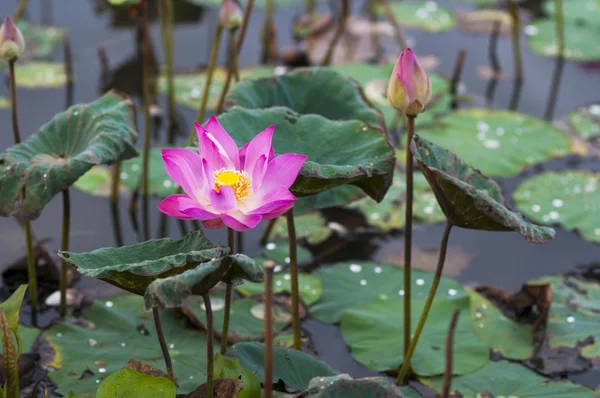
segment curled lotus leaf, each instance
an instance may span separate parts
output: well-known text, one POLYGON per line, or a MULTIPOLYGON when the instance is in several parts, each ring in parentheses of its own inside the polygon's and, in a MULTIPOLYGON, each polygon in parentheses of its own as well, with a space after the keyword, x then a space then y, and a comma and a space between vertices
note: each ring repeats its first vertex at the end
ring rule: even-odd
POLYGON ((213 261, 220 262, 226 257, 230 249, 211 243, 201 232, 197 231, 189 234, 179 240, 173 240, 168 238, 146 241, 135 245, 112 248, 101 248, 87 253, 59 252, 60 256, 67 261, 78 271, 84 275, 100 279, 123 289, 143 296, 147 288, 154 280, 179 274, 192 268, 201 263, 213 261))
POLYGON ((498 184, 478 170, 471 167, 455 155, 447 150, 423 139, 416 135, 411 143, 411 150, 433 190, 439 204, 450 223, 457 226, 469 229, 497 231, 517 231, 528 241, 534 243, 544 243, 554 238, 556 232, 551 228, 538 226, 526 221, 518 214, 510 210, 498 184))
POLYGON ((290 190, 297 196, 306 196, 316 194, 347 184, 355 185, 360 188, 368 195, 378 201, 382 200, 391 184, 395 160, 395 153, 385 133, 380 129, 359 120, 347 120, 335 121, 316 114, 299 114, 289 108, 278 106, 265 109, 249 109, 234 107, 220 116, 220 121, 224 128, 229 131, 239 147, 249 142, 257 131, 261 131, 272 125, 276 126, 272 144, 276 155, 284 153, 299 153, 309 156, 290 190))
POLYGON ((194 267, 178 274, 157 279, 148 286, 144 295, 146 309, 155 308, 171 308, 181 306, 186 298, 192 295, 201 295, 206 293, 219 282, 223 280, 229 283, 240 284, 245 280, 253 282, 263 282, 264 274, 262 267, 251 258, 241 254, 236 254, 199 263, 194 267))
POLYGON ((138 136, 135 127, 133 102, 129 99, 112 91, 92 103, 73 106, 64 112, 58 114, 27 140, 8 149, 0 155, 0 216, 13 216, 23 219, 32 220, 37 218, 46 204, 58 193, 70 187, 80 177, 95 165, 115 163, 138 155, 134 146, 138 136))

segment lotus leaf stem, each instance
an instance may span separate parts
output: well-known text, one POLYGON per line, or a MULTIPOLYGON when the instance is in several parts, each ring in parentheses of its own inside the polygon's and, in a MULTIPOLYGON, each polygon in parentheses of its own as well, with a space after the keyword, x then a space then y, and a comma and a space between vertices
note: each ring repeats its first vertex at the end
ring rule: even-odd
POLYGON ((511 99, 511 103, 509 105, 509 109, 514 110, 517 108, 519 97, 523 79, 523 69, 522 52, 520 44, 520 22, 518 4, 517 6, 516 0, 508 0, 509 12, 512 19, 512 40, 514 57, 515 83, 511 99))
POLYGON ((151 136, 150 93, 149 81, 150 77, 150 44, 148 14, 148 6, 144 3, 140 4, 141 11, 140 20, 142 36, 142 56, 143 60, 142 71, 144 125, 145 126, 142 174, 142 204, 143 234, 144 240, 150 239, 149 211, 149 172, 150 164, 151 136))
POLYGON ((164 335, 160 318, 159 311, 157 308, 153 308, 152 310, 157 337, 159 342, 162 353, 164 358, 168 376, 174 383, 176 383, 172 363, 164 335))
POLYGON ((207 384, 206 392, 207 390, 206 396, 209 398, 213 398, 213 393, 214 363, 214 350, 213 343, 214 337, 213 316, 209 293, 205 293, 203 296, 205 306, 207 325, 207 377, 206 386, 207 384))
POLYGON ((223 109, 225 98, 229 90, 232 78, 238 68, 237 67, 237 49, 235 37, 234 32, 230 32, 230 57, 228 70, 226 78, 218 100, 215 112, 216 114, 220 114, 223 109))
POLYGON ((490 79, 487 87, 485 96, 486 100, 486 106, 491 107, 493 104, 493 99, 495 90, 497 86, 498 81, 498 77, 501 71, 501 67, 498 59, 497 48, 498 39, 500 32, 501 27, 501 23, 499 20, 495 20, 492 27, 492 31, 490 36, 489 51, 490 64, 494 75, 490 79))
MULTIPOLYGON (((245 8, 244 13, 243 20, 240 29, 240 31, 236 45, 236 54, 240 55, 244 41, 249 23, 250 18, 253 8, 254 4, 254 0, 248 0, 245 8)), ((240 80, 239 71, 237 67, 237 63, 235 64, 236 68, 234 76, 237 83, 240 80)))
POLYGON ((411 278, 412 234, 413 210, 413 156, 410 150, 410 144, 414 135, 416 115, 407 115, 406 144, 406 161, 405 165, 406 181, 406 188, 405 227, 404 252, 404 294, 403 298, 404 312, 404 347, 405 363, 411 338, 411 278))
MULTIPOLYGON (((26 244, 26 250, 30 299, 32 324, 37 327, 37 310, 38 308, 37 283, 35 261, 35 256, 33 248, 33 239, 30 220, 23 220, 26 244)), ((19 144, 21 140, 18 121, 18 117, 15 74, 15 60, 8 61, 9 71, 11 114, 13 133, 15 144, 19 144)), ((25 200, 26 192, 25 186, 22 190, 22 199, 25 200)))
MULTIPOLYGON (((216 31, 212 43, 207 70, 200 104, 195 119, 196 122, 201 123, 205 113, 208 101, 210 87, 211 85, 216 63, 219 51, 221 38, 223 30, 222 24, 218 23, 216 31)), ((188 140, 188 145, 192 146, 196 135, 196 130, 194 126, 188 140)))
POLYGON ((243 233, 240 231, 236 231, 235 238, 237 249, 236 248, 236 253, 243 253, 243 233))
POLYGON ((292 319, 293 337, 294 349, 301 350, 300 320, 299 315, 299 292, 298 273, 297 250, 296 233, 293 212, 293 208, 286 212, 287 225, 288 231, 289 247, 291 290, 292 312, 292 319))
POLYGON ((262 234, 259 242, 260 246, 264 247, 267 243, 269 239, 275 224, 277 220, 277 217, 270 220, 269 220, 262 234))
MULTIPOLYGON (((68 188, 62 191, 63 203, 62 237, 61 244, 61 249, 64 253, 69 250, 69 241, 71 217, 70 198, 69 190, 68 188)), ((59 285, 60 295, 60 313, 61 317, 65 317, 67 312, 67 302, 66 293, 67 287, 68 265, 66 260, 62 258, 61 264, 59 285)))
POLYGON ((447 336, 446 340, 445 361, 445 366, 442 391, 441 398, 449 398, 450 391, 452 378, 453 360, 453 348, 454 336, 460 311, 458 307, 454 312, 451 319, 447 336))
POLYGON ((335 48, 345 30, 347 20, 350 14, 350 0, 341 0, 341 4, 342 8, 340 18, 337 25, 336 30, 333 37, 329 44, 325 55, 321 64, 321 66, 327 66, 331 63, 333 56, 335 48))
POLYGON ((113 166, 112 173, 110 196, 110 206, 113 224, 114 235, 115 237, 115 242, 117 246, 123 246, 123 239, 121 229, 120 216, 118 202, 118 193, 120 181, 120 177, 121 163, 117 163, 113 166))
POLYGON ((394 36, 396 41, 402 49, 408 48, 408 44, 405 36, 401 27, 397 20, 390 4, 390 0, 380 0, 383 5, 385 12, 386 16, 393 28, 394 32, 394 36))
POLYGON ((65 88, 66 92, 66 109, 73 105, 74 99, 74 78, 72 54, 72 50, 69 36, 67 34, 64 39, 63 44, 64 53, 65 71, 67 79, 65 88))
POLYGON ((306 3, 306 13, 310 15, 314 14, 314 13, 316 9, 316 1, 314 0, 307 0, 306 3))
POLYGON ((273 310, 272 306, 273 300, 273 276, 275 264, 271 259, 264 264, 265 274, 264 312, 264 345, 265 349, 264 364, 264 398, 271 398, 272 392, 273 366, 273 310))
POLYGON ((175 103, 174 80, 174 57, 173 53, 174 33, 174 22, 173 5, 172 1, 160 1, 159 4, 161 7, 159 11, 161 34, 165 56, 167 79, 166 77, 167 89, 167 97, 169 116, 169 124, 168 143, 172 145, 175 139, 174 134, 175 130, 173 127, 175 123, 176 108, 175 103))
POLYGON ((28 3, 28 0, 20 0, 14 13, 12 19, 15 23, 19 22, 23 15, 28 3))
POLYGON ((275 61, 277 56, 276 41, 276 28, 273 16, 274 12, 274 4, 273 0, 265 0, 265 16, 262 29, 262 36, 263 44, 261 60, 261 64, 269 64, 275 61))
POLYGON ((548 122, 552 120, 557 99, 564 65, 564 28, 563 7, 562 0, 555 0, 556 24, 556 33, 557 50, 556 63, 552 79, 552 83, 544 117, 548 122))
POLYGON ((454 110, 458 108, 458 99, 457 94, 460 81, 463 69, 465 59, 466 55, 466 51, 464 48, 459 51, 455 64, 450 86, 451 103, 450 107, 454 110))
POLYGON ((421 333, 424 327, 430 310, 435 297, 436 292, 440 282, 445 261, 449 237, 452 225, 449 221, 447 221, 441 242, 437 266, 432 284, 425 303, 424 308, 414 333, 408 350, 396 381, 396 384, 400 385, 404 380, 410 368, 410 360, 412 357, 416 348, 421 333))
MULTIPOLYGON (((228 336, 228 332, 229 328, 231 307, 233 289, 231 283, 226 283, 225 300, 224 306, 223 323, 222 334, 220 348, 220 352, 223 356, 227 349, 228 336)), ((230 256, 234 254, 235 244, 235 240, 234 229, 227 227, 227 233, 229 252, 230 256)))

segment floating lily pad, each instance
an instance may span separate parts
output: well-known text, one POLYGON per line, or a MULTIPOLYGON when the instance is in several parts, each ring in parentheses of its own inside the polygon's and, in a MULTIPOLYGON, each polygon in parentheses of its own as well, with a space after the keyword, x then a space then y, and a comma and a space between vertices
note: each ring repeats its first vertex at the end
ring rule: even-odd
MULTIPOLYGON (((229 327, 229 337, 237 341, 262 339, 264 335, 264 307, 262 303, 246 298, 232 300, 231 308, 231 315, 229 327)), ((182 309, 185 314, 193 320, 196 325, 202 325, 205 329, 206 325, 206 309, 202 298, 198 297, 185 304, 182 309)), ((213 313, 213 323, 215 332, 221 334, 222 330, 224 311, 224 291, 217 291, 210 294, 213 313)), ((274 306, 273 327, 274 334, 281 332, 291 321, 291 315, 281 308, 274 306)))
POLYGON ((389 379, 382 377, 374 377, 358 379, 354 379, 347 374, 340 374, 342 375, 327 377, 318 377, 311 380, 305 393, 308 396, 316 398, 342 397, 349 398, 377 397, 396 398, 403 398, 407 397, 401 391, 402 387, 398 387, 389 379))
POLYGON ((450 223, 457 226, 469 229, 500 231, 517 231, 528 241, 534 243, 544 243, 554 238, 555 234, 554 230, 550 228, 537 226, 526 221, 519 215, 511 211, 508 207, 498 184, 471 167, 455 155, 445 149, 425 140, 416 135, 411 145, 411 150, 435 194, 441 207, 450 223))
POLYGON ((549 172, 531 177, 516 189, 513 195, 517 208, 528 217, 536 222, 548 225, 557 224, 567 229, 578 231, 584 239, 595 242, 600 242, 600 192, 597 188, 600 184, 600 174, 583 171, 565 171, 561 172, 549 172))
MULTIPOLYGON (((83 192, 85 192, 95 196, 107 197, 111 194, 112 176, 112 172, 107 166, 94 166, 74 183, 73 187, 83 192)), ((129 188, 121 183, 119 186, 119 191, 130 191, 129 188)))
POLYGON ((264 108, 278 106, 284 106, 302 115, 314 114, 322 116, 330 120, 359 120, 374 126, 384 126, 381 114, 366 101, 359 85, 339 72, 328 68, 304 68, 279 76, 246 81, 239 84, 227 97, 227 106, 237 105, 246 108, 264 108))
MULTIPOLYGON (((229 283, 240 284, 245 280, 253 282, 261 282, 264 278, 263 268, 250 257, 240 254, 219 258, 214 258, 210 261, 204 261, 202 253, 199 260, 192 260, 192 264, 196 264, 195 267, 187 269, 180 273, 171 271, 173 275, 163 275, 149 284, 144 295, 146 308, 169 308, 181 306, 185 300, 192 295, 201 295, 206 293, 213 287, 222 280, 229 283)), ((185 257, 189 260, 189 254, 185 257)))
POLYGON ((169 378, 148 375, 129 368, 123 368, 105 378, 100 384, 98 388, 97 398, 127 397, 130 396, 134 397, 153 396, 158 396, 167 398, 176 397, 176 386, 169 378))
MULTIPOLYGON (((273 377, 272 382, 276 383, 281 379, 287 387, 289 392, 300 391, 305 389, 310 381, 315 377, 324 377, 337 375, 338 373, 326 364, 314 358, 309 355, 297 350, 274 346, 273 369, 273 377)), ((260 343, 249 342, 236 344, 231 348, 230 353, 241 360, 242 365, 255 373, 264 385, 264 345, 260 343)))
MULTIPOLYGON (((463 313, 459 318, 455 333, 461 338, 454 341, 453 375, 470 374, 485 365, 489 360, 489 347, 474 331, 474 326, 469 314, 469 297, 453 298, 445 297, 436 298, 431 308, 430 313, 411 362, 412 369, 419 375, 428 376, 443 374, 445 367, 444 354, 445 342, 452 314, 457 307, 463 313)), ((386 299, 377 299, 365 304, 349 308, 342 313, 340 321, 343 338, 348 344, 354 359, 373 370, 380 371, 395 369, 403 362, 403 299, 397 296, 386 299)), ((425 301, 422 299, 413 299, 411 303, 413 328, 417 326, 425 301)))
POLYGON ((242 381, 243 385, 242 391, 237 394, 236 398, 254 398, 260 396, 261 390, 261 386, 260 382, 254 373, 242 366, 240 362, 237 358, 229 358, 217 353, 214 360, 214 371, 215 379, 222 378, 239 379, 242 381))
POLYGON ((148 286, 156 279, 175 275, 191 269, 204 262, 210 262, 214 259, 223 260, 230 249, 211 243, 200 231, 196 231, 179 240, 173 240, 169 238, 151 240, 130 246, 102 248, 86 253, 59 252, 60 256, 74 266, 76 270, 84 275, 100 279, 126 290, 140 295, 144 294, 148 286))
MULTIPOLYGON (((299 287, 299 294, 301 298, 306 305, 311 305, 318 301, 322 294, 323 288, 321 281, 317 276, 304 273, 298 273, 299 287)), ((273 282, 273 290, 274 294, 287 293, 291 293, 291 279, 289 273, 278 273, 274 275, 273 282)), ((264 293, 264 283, 246 283, 236 288, 239 293, 247 297, 262 294, 264 293)))
POLYGON ((7 98, 3 97, 0 97, 0 109, 5 108, 10 108, 10 102, 7 98))
POLYGON ((506 36, 510 35, 512 30, 513 20, 509 12, 505 10, 487 9, 483 9, 464 12, 457 12, 458 24, 460 30, 468 33, 489 36, 494 32, 496 23, 499 23, 499 33, 506 36))
MULTIPOLYGON (((278 240, 280 241, 268 242, 262 255, 266 259, 274 260, 278 265, 290 265, 289 250, 289 240, 278 240)), ((303 264, 312 260, 312 255, 310 251, 301 245, 297 245, 297 260, 298 264, 303 264)), ((260 260, 262 263, 262 258, 260 260)), ((284 216, 283 220, 285 220, 284 216)))
MULTIPOLYGON (((358 262, 356 263, 340 263, 317 269, 313 274, 322 280, 323 293, 318 302, 308 308, 312 317, 324 323, 334 323, 338 322, 343 311, 368 303, 376 299, 384 300, 403 296, 403 269, 390 265, 381 265, 369 262, 358 262)), ((412 290, 412 296, 417 299, 424 299, 427 295, 433 279, 433 273, 413 269, 412 276, 414 283, 412 290)), ((466 292, 460 283, 455 280, 443 276, 438 289, 438 298, 448 297, 457 298, 468 296, 466 292)))
POLYGON ((598 150, 600 150, 600 104, 592 104, 580 107, 579 107, 572 111, 568 116, 566 120, 571 132, 585 141, 591 143, 592 146, 598 150))
POLYGON ((32 62, 20 64, 15 69, 15 77, 17 86, 32 89, 57 88, 65 85, 67 81, 67 76, 64 64, 47 62, 34 61, 32 62))
POLYGON ((522 360, 530 357, 533 353, 533 339, 532 324, 517 323, 506 317, 502 312, 486 299, 472 291, 468 291, 471 299, 470 314, 474 327, 475 333, 495 351, 500 352, 505 358, 522 360))
MULTIPOLYGON (((200 103, 202 94, 206 79, 206 74, 203 70, 202 72, 184 73, 179 73, 174 75, 174 82, 175 100, 178 104, 192 108, 197 109, 200 103)), ((215 109, 221 92, 226 80, 227 70, 222 68, 216 68, 213 74, 207 105, 207 109, 215 109)), ((240 69, 240 79, 256 78, 268 76, 272 76, 276 73, 273 68, 261 67, 240 69)), ((167 77, 166 72, 162 72, 158 81, 158 87, 159 91, 165 94, 167 93, 167 77)), ((216 0, 216 7, 221 6, 221 0, 216 0)), ((235 85, 235 81, 231 82, 230 91, 235 85)))
MULTIPOLYGON (((152 148, 150 151, 149 160, 150 164, 149 168, 148 189, 150 195, 154 195, 163 198, 177 192, 178 187, 168 175, 166 172, 161 153, 161 148, 152 148)), ((121 166, 120 179, 120 183, 131 190, 136 190, 140 188, 140 184, 142 173, 143 149, 139 156, 123 162, 121 166)))
POLYGON ((329 208, 339 206, 343 206, 358 200, 366 196, 364 192, 358 187, 350 185, 342 185, 316 195, 301 197, 296 200, 294 207, 294 216, 304 215, 314 210, 329 208))
MULTIPOLYGON (((142 296, 124 295, 93 302, 90 310, 84 314, 91 327, 85 327, 69 322, 58 324, 45 331, 42 335, 56 352, 51 362, 43 364, 49 369, 49 376, 58 387, 58 393, 66 394, 70 391, 81 393, 97 390, 98 384, 109 375, 119 370, 133 357, 150 365, 165 371, 164 360, 156 336, 152 314, 144 311, 142 296)), ((178 379, 179 393, 189 393, 206 380, 206 338, 203 332, 182 326, 178 320, 176 310, 165 310, 160 313, 165 338, 172 359, 175 374, 178 379)))
MULTIPOLYGON (((436 33, 452 29, 456 24, 455 18, 451 10, 435 1, 429 0, 427 1, 412 1, 392 2, 391 7, 395 17, 400 24, 411 28, 424 30, 430 33, 436 33)), ((385 15, 386 9, 381 6, 377 10, 380 15, 385 15)))
MULTIPOLYGON (((332 231, 327 227, 325 218, 319 212, 312 212, 308 214, 294 217, 294 221, 297 240, 306 239, 309 244, 316 244, 326 240, 331 235, 332 231)), ((276 238, 287 239, 288 237, 287 222, 285 217, 279 217, 275 223, 271 237, 276 238)))
MULTIPOLYGON (((190 3, 200 6, 213 7, 218 7, 222 4, 220 0, 184 0, 190 3)), ((287 7, 299 4, 301 4, 301 0, 272 0, 275 7, 287 7)), ((255 0, 254 7, 263 8, 266 6, 266 0, 255 0)), ((245 8, 246 0, 240 0, 240 5, 245 8)))
POLYGON ((424 138, 455 153, 470 165, 481 170, 485 174, 496 177, 512 177, 517 175, 523 170, 536 164, 553 158, 567 155, 571 151, 569 136, 563 131, 556 128, 542 120, 517 112, 480 109, 467 109, 454 112, 439 121, 436 125, 424 130, 419 130, 418 134, 424 138))
POLYGON ((79 178, 95 165, 114 163, 137 155, 134 146, 138 136, 134 126, 132 101, 113 92, 110 92, 99 99, 88 104, 76 105, 57 115, 26 141, 10 148, 0 154, 0 215, 32 220, 38 217, 45 205, 58 193, 68 188, 79 178), (26 192, 26 199, 22 198, 23 188, 26 192))
POLYGON ((600 358, 600 330, 598 326, 600 322, 600 284, 590 281, 583 281, 574 277, 552 276, 538 279, 532 283, 550 283, 552 290, 552 301, 546 329, 546 333, 550 347, 571 347, 578 348, 584 357, 597 363, 600 358))
MULTIPOLYGON (((552 382, 538 375, 532 371, 518 364, 505 361, 489 362, 489 364, 473 373, 452 378, 451 392, 457 393, 466 398, 473 398, 484 397, 486 392, 498 397, 557 398, 567 397, 572 398, 594 398, 593 391, 582 386, 568 382, 552 382)), ((441 376, 432 378, 420 378, 421 382, 437 391, 442 389, 443 378, 441 376)))
POLYGON ((239 146, 249 142, 257 131, 261 131, 271 125, 277 126, 272 142, 275 153, 295 153, 306 154, 308 158, 290 190, 295 194, 301 196, 316 194, 346 184, 351 184, 359 187, 368 195, 377 200, 382 200, 392 181, 392 174, 395 161, 393 148, 382 130, 357 120, 341 121, 333 121, 316 114, 300 115, 285 107, 276 107, 265 109, 246 109, 235 107, 221 115, 220 121, 224 128, 228 131, 239 146))
MULTIPOLYGON (((600 23, 586 24, 565 23, 564 28, 564 43, 565 41, 564 58, 576 61, 591 61, 600 59, 600 47, 595 45, 595 40, 600 34, 600 23)), ((534 21, 525 27, 524 31, 528 38, 528 44, 532 51, 538 54, 548 57, 556 57, 558 54, 558 46, 556 40, 556 28, 554 20, 544 19, 540 19, 534 21)))
MULTIPOLYGON (((600 0, 569 0, 567 4, 563 5, 563 18, 566 23, 581 23, 600 24, 600 0)), ((544 11, 550 15, 554 20, 556 13, 555 2, 551 1, 543 3, 544 11)))
MULTIPOLYGON (((19 324, 18 329, 19 334, 20 344, 22 348, 22 353, 27 353, 32 351, 32 346, 39 336, 41 332, 39 329, 21 324, 19 324)), ((0 341, 0 350, 2 350, 2 345, 0 341)))

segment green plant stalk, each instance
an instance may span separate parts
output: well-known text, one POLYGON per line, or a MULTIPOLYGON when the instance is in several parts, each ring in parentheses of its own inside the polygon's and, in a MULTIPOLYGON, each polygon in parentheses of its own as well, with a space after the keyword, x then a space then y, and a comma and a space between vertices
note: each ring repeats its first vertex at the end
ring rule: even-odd
MULTIPOLYGON (((221 341, 220 348, 220 352, 223 356, 227 349, 228 338, 228 334, 230 319, 231 306, 233 289, 232 288, 232 284, 226 283, 225 299, 224 306, 223 323, 221 341)), ((234 229, 227 227, 227 236, 228 240, 229 254, 232 255, 235 253, 235 244, 234 229)))
POLYGON ((142 196, 143 232, 144 240, 150 240, 149 209, 149 177, 151 138, 151 117, 149 108, 150 104, 149 81, 150 67, 149 63, 150 59, 150 43, 147 5, 141 4, 141 11, 140 20, 142 35, 142 52, 143 56, 142 75, 143 96, 144 126, 145 130, 144 139, 143 166, 142 175, 142 196))
POLYGON ((441 398, 450 398, 450 392, 452 379, 453 359, 453 347, 454 335, 460 311, 458 307, 454 312, 451 319, 447 336, 446 340, 445 361, 445 366, 442 391, 441 398))
POLYGON ((236 45, 236 54, 239 54, 243 45, 250 19, 251 13, 253 9, 254 4, 254 0, 248 0, 246 6, 244 13, 243 20, 240 29, 240 33, 236 45))
POLYGON ((265 64, 269 64, 275 61, 276 55, 277 53, 275 40, 276 34, 275 22, 273 17, 274 11, 274 4, 273 0, 265 0, 265 16, 262 29, 263 51, 261 59, 261 63, 265 64))
POLYGON ((20 0, 14 13, 12 18, 15 24, 16 23, 17 23, 22 17, 27 6, 28 2, 28 0, 20 0))
MULTIPOLYGON (((210 87, 218 55, 223 28, 218 22, 216 31, 212 43, 205 83, 198 111, 196 115, 195 122, 202 123, 208 100, 210 87)), ((197 130, 193 127, 188 141, 188 145, 193 145, 195 135, 197 130)))
POLYGON ((307 0, 306 3, 306 13, 310 15, 314 14, 316 9, 316 1, 314 0, 307 0))
POLYGON ((406 38, 399 24, 391 7, 389 0, 380 0, 384 7, 386 15, 389 21, 393 28, 394 32, 394 36, 396 41, 402 49, 407 49, 408 45, 406 38))
POLYGON ((277 220, 277 217, 267 221, 269 222, 267 224, 267 225, 263 231, 263 232, 260 239, 259 244, 264 247, 267 243, 277 220))
MULTIPOLYGON (((23 225, 25 234, 26 246, 26 251, 28 274, 28 280, 30 297, 32 325, 37 326, 37 311, 38 307, 37 286, 37 282, 35 262, 35 256, 33 248, 33 239, 31 227, 31 222, 28 220, 23 220, 23 225)), ((15 64, 16 60, 12 60, 8 62, 9 68, 9 75, 11 102, 11 114, 13 133, 15 144, 19 144, 21 141, 18 119, 15 73, 15 64)), ((22 191, 22 196, 24 201, 26 194, 25 186, 22 191)))
POLYGON ((515 0, 508 0, 509 12, 512 18, 512 43, 514 56, 515 68, 515 80, 522 80, 523 76, 523 68, 522 55, 519 38, 520 34, 520 23, 518 7, 515 0))
POLYGON ((272 307, 273 297, 273 276, 275 264, 271 259, 264 264, 265 274, 264 312, 264 345, 265 349, 264 366, 264 398, 271 398, 272 392, 273 366, 273 311, 272 307))
POLYGON ((6 398, 19 398, 19 381, 18 358, 9 326, 9 322, 3 309, 0 309, 0 324, 3 349, 3 366, 5 382, 2 396, 6 398))
POLYGON ((556 22, 556 32, 557 52, 556 63, 552 78, 552 82, 544 115, 545 120, 550 121, 552 120, 559 91, 563 68, 564 68, 564 20, 562 0, 555 0, 556 22))
POLYGON ((154 321, 155 328, 157 333, 157 336, 159 343, 164 359, 169 379, 176 383, 176 379, 175 378, 169 351, 165 340, 161 322, 159 313, 158 309, 154 308, 152 310, 154 321))
POLYGON ((289 247, 291 290, 292 312, 292 319, 293 337, 294 349, 301 350, 300 318, 299 317, 299 292, 298 273, 297 250, 296 233, 293 212, 293 208, 288 210, 286 214, 288 233, 289 247))
POLYGON ((203 296, 206 311, 207 331, 207 379, 206 383, 207 385, 206 392, 207 390, 206 396, 209 398, 213 398, 213 390, 214 368, 214 351, 213 342, 214 338, 213 317, 211 304, 209 294, 205 293, 203 296))
POLYGON ((342 9, 339 21, 334 34, 330 42, 323 60, 320 66, 327 66, 331 63, 333 56, 335 48, 345 29, 347 20, 350 14, 350 0, 341 0, 342 5, 342 9))
POLYGON ((563 7, 562 0, 555 0, 556 24, 556 38, 558 50, 558 56, 562 58, 564 57, 564 22, 563 7))
POLYGON ((174 18, 172 1, 160 1, 161 8, 159 11, 161 34, 165 56, 167 77, 167 98, 169 114, 169 135, 168 140, 169 144, 174 144, 174 130, 172 127, 175 123, 176 108, 175 104, 174 81, 174 58, 173 53, 174 31, 174 18))
POLYGON ((404 316, 404 350, 405 362, 407 362, 407 356, 411 338, 411 284, 412 240, 413 204, 413 166, 414 162, 412 153, 410 150, 410 144, 414 135, 415 121, 416 115, 407 115, 406 160, 405 166, 406 178, 406 188, 405 227, 404 252, 404 294, 403 298, 404 316))
MULTIPOLYGON (((63 203, 62 237, 61 244, 61 250, 64 252, 69 250, 69 241, 71 216, 69 188, 62 191, 63 203)), ((68 265, 64 258, 61 262, 60 279, 59 283, 60 297, 60 313, 61 317, 66 317, 67 305, 66 293, 67 287, 68 265)))
POLYGON ((442 276, 443 266, 444 266, 447 249, 448 241, 452 225, 449 221, 447 221, 441 242, 438 261, 432 285, 429 292, 420 318, 411 341, 410 346, 398 375, 396 382, 399 386, 404 380, 410 368, 410 360, 416 348, 421 333, 424 327, 442 276))
POLYGON ((230 58, 228 70, 224 85, 221 91, 218 101, 215 113, 219 114, 222 112, 226 96, 229 90, 232 78, 237 70, 238 69, 237 64, 237 49, 234 32, 230 32, 230 58))
POLYGON ((120 181, 120 177, 121 163, 116 163, 113 167, 111 183, 110 198, 110 203, 113 222, 113 226, 115 237, 115 242, 117 246, 123 246, 123 241, 120 223, 120 217, 118 205, 118 193, 120 181))

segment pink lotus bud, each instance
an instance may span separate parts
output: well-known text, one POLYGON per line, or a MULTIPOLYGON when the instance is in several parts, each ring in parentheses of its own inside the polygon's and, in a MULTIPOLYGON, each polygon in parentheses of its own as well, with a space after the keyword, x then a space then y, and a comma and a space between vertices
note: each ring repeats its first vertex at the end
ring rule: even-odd
POLYGON ((429 78, 419 63, 417 57, 410 48, 406 48, 401 54, 394 68, 388 85, 387 96, 389 104, 396 109, 410 116, 415 116, 419 113, 423 112, 431 96, 431 87, 429 78))
POLYGON ((223 28, 232 31, 236 30, 240 26, 242 22, 243 17, 242 12, 235 0, 223 0, 219 13, 219 22, 223 28))
POLYGON ((25 47, 25 41, 21 32, 10 17, 6 16, 3 23, 0 27, 0 56, 8 61, 14 60, 23 54, 25 47))

